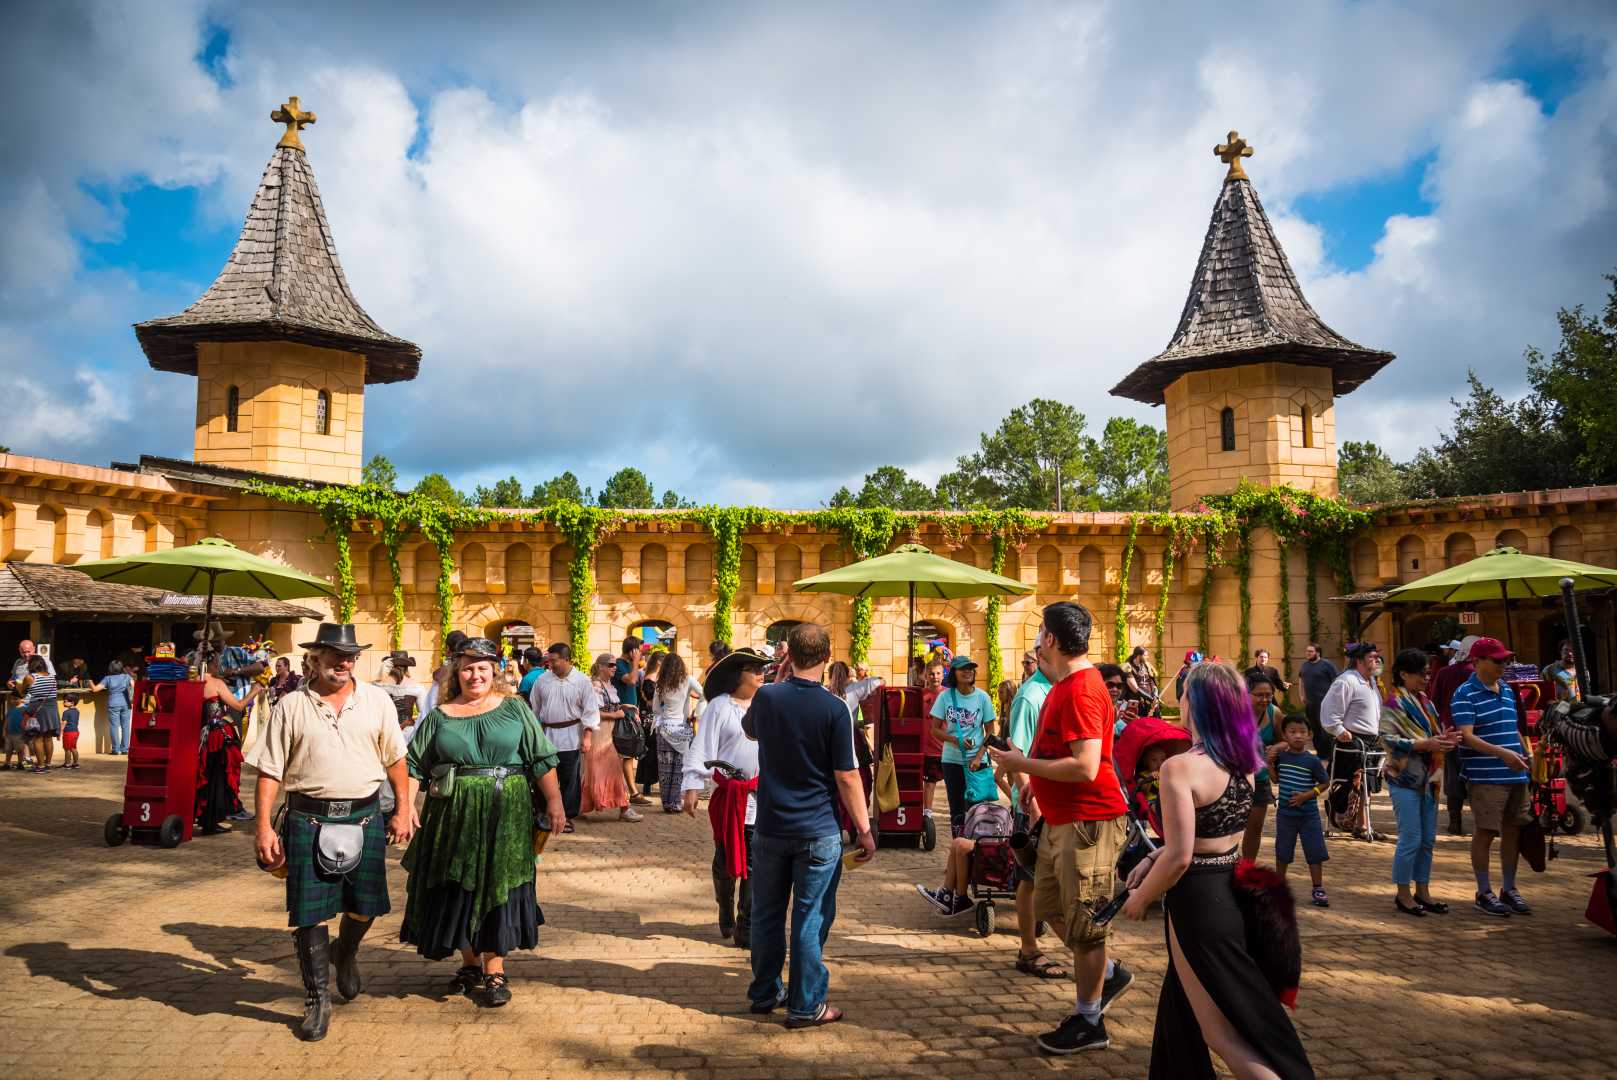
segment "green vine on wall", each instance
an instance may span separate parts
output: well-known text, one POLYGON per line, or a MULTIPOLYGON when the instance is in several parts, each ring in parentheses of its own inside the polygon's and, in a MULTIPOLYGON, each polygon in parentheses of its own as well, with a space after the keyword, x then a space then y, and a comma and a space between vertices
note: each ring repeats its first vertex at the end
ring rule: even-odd
POLYGON ((1239 666, 1243 669, 1249 665, 1251 599, 1250 586, 1251 564, 1251 527, 1243 524, 1237 531, 1236 553, 1233 565, 1237 575, 1238 591, 1238 620, 1239 666))
POLYGON ((1292 674, 1292 622, 1290 604, 1289 563, 1289 548, 1283 541, 1278 548, 1280 571, 1279 585, 1278 626, 1282 641, 1282 677, 1289 680, 1292 674))
MULTIPOLYGON (((402 644, 405 600, 398 551, 408 537, 418 533, 438 551, 436 591, 441 634, 451 629, 455 535, 503 519, 548 524, 563 535, 572 549, 567 602, 568 635, 579 655, 587 655, 591 604, 595 593, 594 554, 604 535, 626 521, 697 522, 707 527, 715 542, 714 637, 731 641, 744 533, 799 526, 838 534, 856 560, 888 551, 901 526, 937 528, 946 546, 960 546, 974 536, 989 535, 993 546, 991 569, 1002 574, 1012 549, 1022 547, 1029 535, 1046 527, 1047 518, 1021 509, 899 514, 889 509, 842 508, 796 513, 745 507, 708 507, 682 513, 608 510, 564 501, 526 514, 456 507, 413 493, 398 493, 375 485, 331 486, 249 483, 249 492, 318 511, 334 546, 339 616, 350 621, 358 602, 349 535, 360 525, 376 534, 386 553, 392 579, 391 637, 396 648, 402 644)), ((1368 515, 1331 499, 1288 487, 1262 488, 1243 482, 1233 493, 1209 498, 1192 513, 1133 514, 1120 579, 1114 652, 1121 661, 1128 648, 1127 587, 1141 527, 1169 534, 1153 630, 1159 650, 1165 648, 1169 595, 1177 565, 1200 547, 1206 564, 1197 619, 1200 649, 1210 646, 1209 615, 1214 567, 1226 565, 1225 548, 1232 537, 1238 540, 1233 561, 1242 582, 1241 652, 1244 660, 1249 649, 1250 541, 1253 528, 1271 528, 1285 553, 1293 544, 1302 544, 1308 561, 1309 637, 1318 637, 1317 567, 1324 558, 1345 593, 1354 588, 1348 541, 1369 522, 1368 515)), ((984 617, 990 678, 996 683, 1004 675, 999 637, 1003 600, 991 597, 984 617)), ((853 603, 850 659, 868 660, 872 620, 869 600, 853 603)), ((1289 586, 1282 563, 1280 627, 1290 655, 1289 586)))
POLYGON ((1139 527, 1139 516, 1131 516, 1129 530, 1121 564, 1118 595, 1115 613, 1113 663, 1123 663, 1129 648, 1129 638, 1126 607, 1130 581, 1130 575, 1139 527))

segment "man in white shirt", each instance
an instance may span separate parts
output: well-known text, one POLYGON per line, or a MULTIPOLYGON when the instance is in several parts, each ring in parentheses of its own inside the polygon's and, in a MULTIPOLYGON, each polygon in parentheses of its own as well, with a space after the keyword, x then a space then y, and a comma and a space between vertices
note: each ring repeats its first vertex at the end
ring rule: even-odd
POLYGON ((1331 686, 1321 704, 1321 727, 1337 744, 1332 760, 1332 784, 1329 800, 1330 814, 1339 827, 1349 827, 1366 839, 1375 839, 1374 834, 1365 834, 1361 823, 1353 824, 1340 820, 1350 803, 1354 774, 1362 770, 1364 752, 1379 741, 1381 701, 1374 681, 1380 666, 1379 652, 1373 643, 1357 642, 1349 645, 1345 651, 1348 666, 1331 686))
POLYGON ((532 709, 558 753, 557 773, 567 819, 566 832, 573 832, 581 801, 581 755, 590 752, 593 735, 600 725, 598 697, 591 679, 572 665, 572 649, 566 642, 556 642, 546 651, 549 670, 534 683, 530 696, 532 709))
POLYGON ((764 683, 764 671, 770 660, 762 654, 743 648, 721 658, 707 673, 702 689, 706 703, 695 735, 684 757, 681 786, 683 812, 695 818, 700 795, 710 778, 717 784, 707 810, 716 844, 712 868, 721 937, 732 937, 737 947, 750 948, 751 908, 751 852, 759 758, 758 744, 743 733, 742 721, 756 692, 764 683), (733 778, 704 765, 709 761, 723 761, 735 767, 740 778, 733 778))

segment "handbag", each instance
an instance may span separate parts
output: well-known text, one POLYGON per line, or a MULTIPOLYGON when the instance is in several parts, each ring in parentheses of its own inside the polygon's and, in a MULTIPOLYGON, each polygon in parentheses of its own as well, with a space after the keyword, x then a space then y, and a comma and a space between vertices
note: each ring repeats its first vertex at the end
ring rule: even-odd
POLYGON ((358 822, 342 823, 321 821, 316 823, 317 832, 314 847, 314 859, 318 872, 330 876, 345 876, 358 867, 364 848, 364 826, 371 819, 367 817, 358 822))
POLYGON ((645 727, 639 716, 638 709, 632 706, 623 706, 624 714, 613 726, 612 739, 615 750, 620 757, 635 759, 639 758, 645 753, 647 739, 645 727))
POLYGON ((1301 975, 1302 949, 1296 921, 1293 895, 1285 880, 1274 869, 1243 859, 1237 863, 1230 883, 1245 926, 1246 950, 1278 998, 1289 1008, 1294 1009, 1301 975))
POLYGON ((889 743, 884 748, 882 756, 875 773, 874 794, 878 812, 884 814, 897 810, 901 803, 895 763, 892 747, 889 743))
POLYGON ((456 766, 451 763, 445 763, 433 767, 429 775, 428 794, 430 798, 450 798, 453 794, 456 775, 456 766))

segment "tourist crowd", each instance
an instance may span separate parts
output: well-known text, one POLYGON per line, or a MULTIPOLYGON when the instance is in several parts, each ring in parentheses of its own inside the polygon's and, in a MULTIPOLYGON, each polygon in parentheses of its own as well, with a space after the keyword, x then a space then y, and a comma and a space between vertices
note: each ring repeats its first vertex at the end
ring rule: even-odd
MULTIPOLYGON (((239 799, 245 714, 261 694, 274 702, 248 759, 258 773, 256 807, 282 809, 255 819, 259 865, 284 877, 306 1006, 300 1037, 322 1038, 331 1019, 330 980, 344 1000, 362 992, 356 951, 375 917, 389 912, 384 856, 387 843, 408 844, 402 939, 428 959, 460 958, 449 988, 493 1008, 512 999, 504 958, 536 945, 543 918, 534 889, 534 864, 550 838, 603 811, 636 823, 655 788, 664 813, 695 815, 704 800, 715 843, 711 869, 719 933, 752 953, 752 1012, 785 1009, 789 1028, 835 1022, 823 957, 843 868, 874 857, 872 748, 861 704, 883 685, 861 667, 832 661, 826 630, 805 622, 765 653, 715 644, 700 676, 676 652, 633 638, 581 667, 566 642, 516 652, 456 631, 429 685, 411 682, 412 656, 389 652, 375 684, 353 676, 363 646, 349 625, 324 623, 305 649, 302 670, 200 647, 204 706, 196 817, 204 833, 253 817, 239 799)), ((1518 830, 1530 817, 1529 766, 1506 668, 1514 654, 1496 639, 1470 636, 1433 652, 1405 648, 1387 666, 1374 643, 1350 643, 1339 668, 1312 644, 1293 684, 1260 649, 1246 671, 1192 650, 1173 679, 1179 716, 1164 718, 1161 681, 1144 647, 1120 665, 1090 661, 1091 615, 1067 601, 1046 607, 1036 646, 1022 656, 1020 679, 982 688, 976 661, 959 653, 925 657, 913 669, 925 722, 923 813, 942 780, 950 830, 941 884, 916 889, 945 918, 972 912, 987 841, 1025 850, 1008 885, 1018 914, 1017 970, 1038 978, 1074 978, 1074 1009, 1037 1044, 1056 1055, 1106 1047, 1105 1017, 1134 976, 1107 948, 1109 922, 1162 905, 1169 967, 1159 1000, 1152 1075, 1209 1074, 1211 1051, 1238 1074, 1312 1075, 1286 1012, 1300 959, 1260 940, 1228 896, 1281 891, 1300 843, 1315 906, 1326 907, 1327 831, 1376 843, 1370 798, 1385 789, 1397 824, 1390 868, 1395 913, 1418 918, 1450 912, 1430 891, 1439 801, 1446 793, 1450 832, 1460 832, 1463 801, 1472 804, 1476 909, 1495 918, 1532 913, 1517 885, 1518 830), (1260 858, 1269 809, 1274 808, 1273 879, 1234 871, 1260 858), (1070 964, 1041 951, 1044 927, 1069 950, 1070 964), (1491 873, 1494 839, 1500 842, 1498 890, 1491 873)), ((116 661, 98 682, 75 663, 65 680, 25 641, 10 677, 4 767, 47 769, 60 739, 65 768, 77 768, 78 712, 65 688, 107 693, 113 753, 126 753, 135 674, 116 661)), ((1577 668, 1568 649, 1543 674, 1559 697, 1577 696, 1577 668)))

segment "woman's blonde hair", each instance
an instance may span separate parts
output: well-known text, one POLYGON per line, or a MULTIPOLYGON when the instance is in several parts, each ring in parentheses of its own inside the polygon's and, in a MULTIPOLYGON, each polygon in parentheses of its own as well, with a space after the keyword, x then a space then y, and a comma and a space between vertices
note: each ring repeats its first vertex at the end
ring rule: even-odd
POLYGON ((510 685, 503 679, 495 661, 484 656, 457 656, 452 658, 441 685, 439 698, 440 702, 451 702, 461 696, 461 691, 459 675, 461 668, 468 663, 489 663, 493 669, 491 683, 491 694, 502 696, 511 696, 513 691, 510 685))

